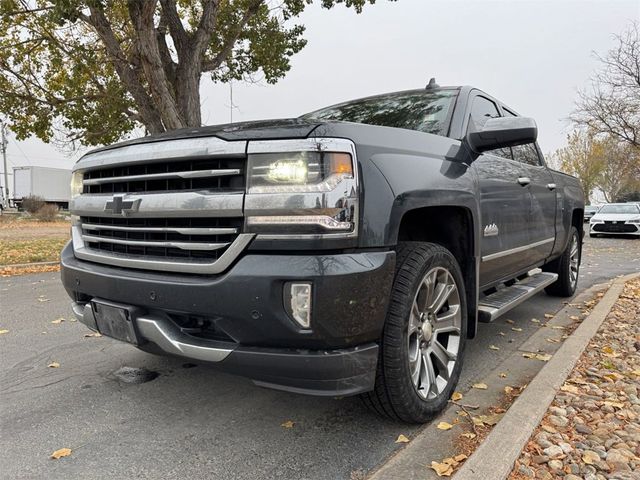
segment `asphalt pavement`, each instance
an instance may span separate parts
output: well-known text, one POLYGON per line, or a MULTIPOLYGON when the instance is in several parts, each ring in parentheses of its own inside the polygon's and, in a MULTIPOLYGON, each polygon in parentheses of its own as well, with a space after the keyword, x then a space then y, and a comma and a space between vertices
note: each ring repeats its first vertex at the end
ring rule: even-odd
MULTIPOLYGON (((420 428, 379 418, 364 408, 357 398, 331 399, 302 396, 259 388, 247 380, 219 372, 213 367, 150 355, 107 338, 84 337, 89 332, 83 325, 73 321, 68 299, 56 273, 0 278, 0 329, 9 330, 0 336, 0 479, 98 479, 158 478, 167 479, 360 479, 401 447, 393 442, 400 433, 411 436, 420 428), (140 384, 123 383, 114 373, 124 366, 148 369, 159 374, 154 380, 140 384), (64 447, 72 449, 70 456, 56 460, 49 459, 52 452, 64 447), (294 422, 290 429, 281 425, 288 421, 294 422)), ((540 327, 529 320, 560 310, 565 300, 540 294, 507 314, 524 331, 502 337, 497 335, 500 324, 481 324, 478 337, 469 343, 459 390, 464 392, 519 347, 540 327), (487 348, 493 344, 501 349, 497 351, 487 348)), ((640 271, 640 240, 617 238, 586 239, 579 291, 623 274, 640 271)))

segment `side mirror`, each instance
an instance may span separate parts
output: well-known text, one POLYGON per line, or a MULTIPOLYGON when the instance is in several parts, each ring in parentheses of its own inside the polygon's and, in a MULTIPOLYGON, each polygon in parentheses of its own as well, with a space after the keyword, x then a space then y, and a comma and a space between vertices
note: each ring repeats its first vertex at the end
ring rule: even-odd
POLYGON ((489 118, 481 130, 467 133, 467 141, 472 150, 478 153, 493 149, 520 145, 535 142, 537 138, 537 126, 534 119, 525 117, 501 117, 497 118, 489 118))

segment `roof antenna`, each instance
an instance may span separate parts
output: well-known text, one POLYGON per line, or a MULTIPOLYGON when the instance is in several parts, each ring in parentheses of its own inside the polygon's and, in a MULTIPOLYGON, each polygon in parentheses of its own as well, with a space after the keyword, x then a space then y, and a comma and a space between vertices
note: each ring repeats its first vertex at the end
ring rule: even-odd
POLYGON ((429 81, 428 86, 427 84, 426 89, 432 89, 439 88, 439 86, 436 82, 436 81, 435 77, 432 77, 429 81))

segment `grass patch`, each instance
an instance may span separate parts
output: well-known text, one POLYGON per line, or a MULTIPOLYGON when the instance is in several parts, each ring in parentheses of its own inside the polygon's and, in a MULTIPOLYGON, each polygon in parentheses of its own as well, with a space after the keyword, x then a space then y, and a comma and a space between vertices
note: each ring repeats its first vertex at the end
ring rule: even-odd
POLYGON ((60 253, 68 238, 38 238, 30 240, 4 240, 0 241, 0 266, 37 262, 58 261, 60 257, 60 253))

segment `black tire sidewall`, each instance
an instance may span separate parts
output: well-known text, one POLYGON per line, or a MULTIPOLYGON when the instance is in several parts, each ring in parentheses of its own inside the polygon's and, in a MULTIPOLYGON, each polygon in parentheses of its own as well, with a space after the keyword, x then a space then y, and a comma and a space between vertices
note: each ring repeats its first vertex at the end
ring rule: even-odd
POLYGON ((382 357, 384 377, 390 401, 399 417, 404 420, 421 423, 431 418, 445 407, 458 381, 462 367, 467 328, 467 309, 466 294, 462 274, 458 263, 449 251, 439 245, 415 242, 417 244, 409 246, 411 250, 404 258, 402 263, 398 265, 392 293, 392 304, 387 322, 384 329, 382 347, 384 353, 382 357), (462 317, 462 324, 458 357, 448 385, 437 398, 426 400, 419 395, 411 379, 408 357, 408 324, 412 305, 418 288, 427 272, 436 267, 444 267, 451 273, 459 292, 462 317), (401 362, 386 362, 388 358, 401 359, 401 362), (407 280, 410 287, 407 292, 407 280))

